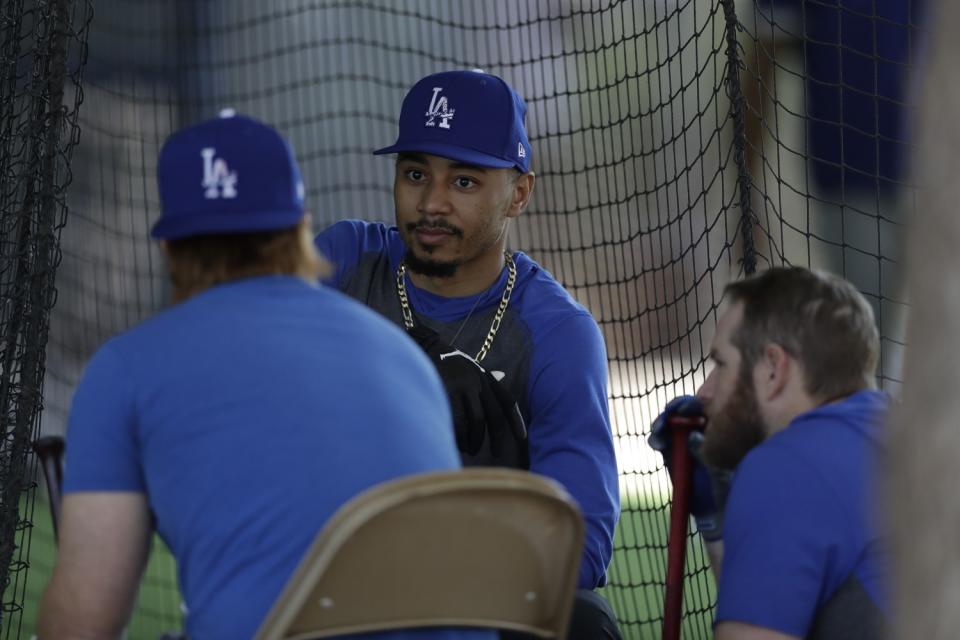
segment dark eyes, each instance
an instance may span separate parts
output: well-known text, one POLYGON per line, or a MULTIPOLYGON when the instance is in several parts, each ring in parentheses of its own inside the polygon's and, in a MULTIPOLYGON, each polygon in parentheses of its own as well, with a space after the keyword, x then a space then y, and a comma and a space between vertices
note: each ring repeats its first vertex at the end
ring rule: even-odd
MULTIPOLYGON (((468 189, 477 185, 478 183, 474 178, 467 176, 459 176, 453 179, 453 185, 460 189, 468 189)), ((405 171, 405 175, 410 181, 419 183, 427 180, 427 176, 423 170, 414 168, 405 171)))

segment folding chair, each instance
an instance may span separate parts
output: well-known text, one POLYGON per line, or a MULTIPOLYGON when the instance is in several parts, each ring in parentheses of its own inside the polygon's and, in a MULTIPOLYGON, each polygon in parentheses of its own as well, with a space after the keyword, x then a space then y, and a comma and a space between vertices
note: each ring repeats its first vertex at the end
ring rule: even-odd
POLYGON ((317 536, 257 633, 256 640, 314 639, 347 634, 425 627, 481 627, 513 630, 544 638, 565 638, 571 612, 585 528, 577 506, 563 488, 554 481, 522 471, 474 467, 466 470, 426 473, 387 482, 362 493, 340 508, 317 536))

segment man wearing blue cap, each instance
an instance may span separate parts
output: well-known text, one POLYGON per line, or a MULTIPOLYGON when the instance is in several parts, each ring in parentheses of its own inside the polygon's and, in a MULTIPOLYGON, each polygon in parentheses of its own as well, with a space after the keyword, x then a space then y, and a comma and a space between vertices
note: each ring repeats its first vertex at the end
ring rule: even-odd
MULTIPOLYGON (((313 246, 300 174, 289 145, 272 129, 252 119, 229 114, 184 130, 169 138, 160 155, 158 177, 163 212, 152 233, 164 247, 177 304, 106 343, 90 361, 74 398, 67 433, 67 458, 57 567, 43 598, 39 623, 40 638, 118 638, 130 614, 155 529, 177 559, 179 583, 187 612, 185 629, 191 639, 251 639, 319 529, 340 505, 371 485, 407 474, 460 466, 442 385, 428 359, 399 329, 354 301, 315 282, 326 267, 313 246)), ((494 638, 492 630, 440 630, 375 634, 374 638, 494 638)))
POLYGON ((591 590, 605 583, 619 507, 618 478, 607 405, 607 362, 602 334, 588 311, 576 302, 551 275, 521 251, 505 251, 510 221, 525 211, 533 191, 532 152, 524 124, 526 104, 502 78, 478 71, 452 71, 429 75, 415 84, 402 102, 397 143, 374 153, 397 155, 394 188, 396 227, 351 220, 335 224, 316 237, 317 246, 335 263, 334 285, 406 328, 432 359, 444 382, 453 411, 456 439, 464 464, 526 468, 560 481, 579 502, 588 531, 579 578, 580 590, 569 637, 586 638, 620 637, 609 605, 591 590))

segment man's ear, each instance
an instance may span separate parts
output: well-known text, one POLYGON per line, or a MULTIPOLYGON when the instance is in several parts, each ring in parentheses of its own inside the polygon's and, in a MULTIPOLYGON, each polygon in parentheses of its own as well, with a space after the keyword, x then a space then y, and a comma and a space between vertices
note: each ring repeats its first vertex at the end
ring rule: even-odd
POLYGON ((782 394, 790 382, 790 377, 796 373, 789 355, 781 346, 775 343, 770 343, 765 346, 759 364, 759 369, 756 382, 758 393, 763 400, 770 401, 782 394))
POLYGON ((167 240, 162 239, 158 241, 161 252, 164 257, 169 257, 169 246, 167 240))
POLYGON ((533 191, 535 182, 535 173, 531 171, 517 177, 514 183, 513 188, 511 204, 507 213, 508 217, 517 217, 526 209, 533 191))

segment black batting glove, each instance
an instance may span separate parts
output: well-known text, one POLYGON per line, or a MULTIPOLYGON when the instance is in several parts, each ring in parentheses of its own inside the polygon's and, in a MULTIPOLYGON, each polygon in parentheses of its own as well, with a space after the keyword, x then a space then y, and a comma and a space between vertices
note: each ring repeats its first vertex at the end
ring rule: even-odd
POLYGON ((527 432, 520 409, 508 390, 474 359, 443 341, 435 331, 419 325, 407 330, 409 334, 424 350, 434 363, 446 388, 453 416, 455 434, 458 450, 472 457, 480 451, 485 438, 489 438, 490 451, 494 458, 498 458, 514 444, 506 441, 511 439, 526 449, 527 432))

